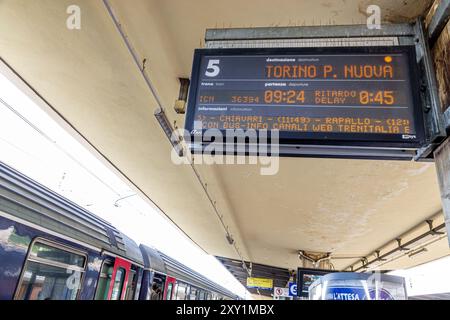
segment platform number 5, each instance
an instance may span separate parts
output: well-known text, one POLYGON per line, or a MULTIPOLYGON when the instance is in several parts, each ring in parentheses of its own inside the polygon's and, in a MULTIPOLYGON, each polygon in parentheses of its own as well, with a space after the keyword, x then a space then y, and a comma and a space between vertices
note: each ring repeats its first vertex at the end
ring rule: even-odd
POLYGON ((220 71, 219 65, 220 61, 219 59, 211 59, 213 60, 209 60, 207 68, 205 74, 208 77, 214 77, 218 75, 220 71))

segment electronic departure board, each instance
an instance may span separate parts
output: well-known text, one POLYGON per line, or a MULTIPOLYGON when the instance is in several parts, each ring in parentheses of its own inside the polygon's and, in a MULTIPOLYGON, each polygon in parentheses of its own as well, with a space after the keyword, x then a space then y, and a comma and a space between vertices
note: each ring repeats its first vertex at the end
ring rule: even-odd
MULTIPOLYGON (((185 128, 194 136, 199 135, 209 129, 218 129, 222 131, 240 129, 269 130, 278 129, 282 155, 333 156, 369 158, 373 157, 396 158, 410 158, 423 142, 424 132, 422 109, 420 101, 415 50, 414 46, 393 47, 309 48, 231 49, 199 49, 195 51, 185 128)), ((200 149, 205 143, 191 143, 192 149, 200 149)))

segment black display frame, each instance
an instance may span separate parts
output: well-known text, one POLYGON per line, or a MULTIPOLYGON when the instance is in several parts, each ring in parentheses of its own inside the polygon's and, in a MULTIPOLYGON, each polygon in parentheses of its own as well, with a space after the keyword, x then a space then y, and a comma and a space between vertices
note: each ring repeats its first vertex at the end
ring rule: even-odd
POLYGON ((309 296, 309 292, 307 293, 303 293, 303 285, 304 285, 303 281, 303 277, 305 274, 308 275, 312 275, 323 276, 330 273, 334 273, 338 271, 334 270, 316 269, 308 268, 298 268, 297 271, 297 296, 302 297, 307 297, 309 296))
MULTIPOLYGON (((419 70, 416 58, 416 49, 414 45, 403 45, 399 46, 351 47, 297 48, 240 48, 218 49, 195 49, 191 77, 191 82, 185 122, 185 128, 191 135, 191 140, 195 136, 193 132, 194 126, 194 115, 196 108, 196 100, 199 87, 201 59, 206 56, 253 55, 282 55, 291 56, 296 54, 300 55, 341 54, 404 54, 408 57, 409 77, 412 92, 414 125, 416 130, 416 139, 405 140, 400 137, 404 134, 394 135, 394 134, 338 133, 294 132, 279 131, 279 144, 285 146, 292 146, 301 145, 305 146, 358 147, 374 150, 392 150, 419 149, 426 143, 425 133, 424 110, 420 95, 420 83, 419 70)), ((281 156, 299 156, 280 153, 281 156)), ((353 157, 340 155, 336 157, 352 158, 353 157)), ((323 154, 327 157, 333 157, 328 153, 323 154)), ((366 158, 377 158, 373 155, 366 158)), ((226 130, 221 130, 224 135, 226 130)), ((399 158, 393 155, 394 159, 399 158)))

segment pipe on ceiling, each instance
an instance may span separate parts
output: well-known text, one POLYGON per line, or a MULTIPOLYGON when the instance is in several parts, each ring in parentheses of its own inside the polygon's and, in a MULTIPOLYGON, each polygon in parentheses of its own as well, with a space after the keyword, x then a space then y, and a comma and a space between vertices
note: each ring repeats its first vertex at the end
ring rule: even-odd
MULTIPOLYGON (((157 102, 159 108, 163 113, 164 108, 157 92, 145 70, 145 65, 146 59, 140 60, 137 52, 133 46, 128 36, 125 32, 115 12, 111 5, 109 0, 103 0, 103 3, 108 13, 134 61, 148 88, 157 102)), ((206 183, 203 182, 200 175, 191 161, 191 166, 197 178, 208 198, 220 222, 225 230, 226 239, 234 248, 243 263, 244 263, 244 259, 238 247, 237 247, 233 237, 223 219, 223 215, 220 214, 213 199, 206 188, 206 183)), ((246 266, 246 271, 250 276, 251 272, 246 266)))

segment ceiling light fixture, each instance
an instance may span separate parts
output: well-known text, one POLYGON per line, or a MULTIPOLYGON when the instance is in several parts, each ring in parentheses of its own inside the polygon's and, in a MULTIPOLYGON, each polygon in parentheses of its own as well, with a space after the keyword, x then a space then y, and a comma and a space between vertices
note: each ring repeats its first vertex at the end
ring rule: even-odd
POLYGON ((181 138, 176 134, 174 130, 163 109, 159 108, 155 111, 155 113, 154 114, 164 132, 175 150, 180 157, 184 156, 184 151, 182 146, 181 143, 181 138))

